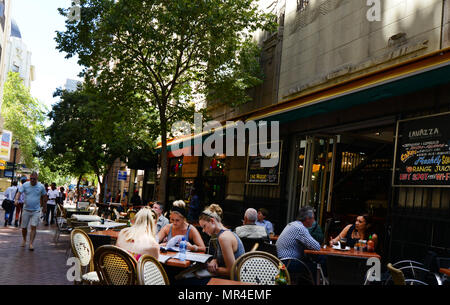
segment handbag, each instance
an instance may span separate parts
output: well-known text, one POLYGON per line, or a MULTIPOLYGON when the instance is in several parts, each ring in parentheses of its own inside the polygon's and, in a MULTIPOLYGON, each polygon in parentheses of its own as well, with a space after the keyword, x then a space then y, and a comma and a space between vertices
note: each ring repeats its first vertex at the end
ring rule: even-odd
POLYGON ((8 199, 4 199, 2 203, 2 207, 4 210, 9 211, 12 207, 14 204, 14 202, 8 199))

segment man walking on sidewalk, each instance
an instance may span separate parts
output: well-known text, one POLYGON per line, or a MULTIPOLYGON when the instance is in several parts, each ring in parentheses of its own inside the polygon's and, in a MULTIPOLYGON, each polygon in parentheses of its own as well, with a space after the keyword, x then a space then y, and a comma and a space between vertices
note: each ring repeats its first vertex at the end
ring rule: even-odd
MULTIPOLYGON (((16 206, 15 221, 14 226, 17 227, 18 227, 19 223, 19 221, 21 218, 21 213, 23 208, 24 200, 24 194, 22 193, 19 197, 18 203, 16 206)), ((24 175, 20 180, 22 185, 27 182, 27 179, 24 175)), ((21 224, 21 221, 20 222, 21 224)))
POLYGON ((23 248, 26 244, 28 224, 31 226, 30 237, 29 249, 30 251, 34 250, 33 245, 36 233, 36 229, 39 223, 40 213, 40 207, 42 206, 44 212, 46 213, 47 206, 46 208, 47 197, 45 189, 43 185, 38 182, 38 174, 35 172, 33 172, 30 177, 30 181, 20 186, 19 191, 14 199, 17 205, 19 197, 23 192, 25 195, 25 200, 22 215, 22 230, 23 242, 22 244, 23 248))

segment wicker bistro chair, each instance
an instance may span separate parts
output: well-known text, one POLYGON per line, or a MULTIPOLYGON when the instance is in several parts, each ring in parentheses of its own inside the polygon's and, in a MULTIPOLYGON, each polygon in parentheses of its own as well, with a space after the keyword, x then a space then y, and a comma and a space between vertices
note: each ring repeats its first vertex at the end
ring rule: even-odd
MULTIPOLYGON (((71 239, 72 251, 75 257, 79 258, 80 264, 81 283, 95 284, 99 284, 99 278, 97 274, 94 270, 93 259, 94 253, 94 249, 91 241, 89 237, 85 231, 76 228, 71 231, 71 239), (88 268, 88 272, 83 274, 82 270, 88 268)), ((76 285, 79 282, 75 282, 76 285)))
MULTIPOLYGON (((279 271, 279 265, 281 262, 278 258, 266 252, 258 251, 253 251, 244 254, 237 259, 234 264, 231 271, 231 280, 235 280, 243 282, 252 283, 262 285, 275 285, 275 278, 279 271)), ((288 284, 291 283, 289 272, 286 270, 288 284)))
POLYGON ((169 285, 169 280, 167 275, 163 267, 159 261, 153 257, 149 255, 144 255, 139 258, 137 269, 138 281, 139 285, 169 285))
POLYGON ((95 269, 99 275, 100 281, 102 285, 135 285, 137 282, 137 263, 134 257, 126 251, 116 246, 110 245, 104 245, 97 249, 94 255, 94 259, 95 269))

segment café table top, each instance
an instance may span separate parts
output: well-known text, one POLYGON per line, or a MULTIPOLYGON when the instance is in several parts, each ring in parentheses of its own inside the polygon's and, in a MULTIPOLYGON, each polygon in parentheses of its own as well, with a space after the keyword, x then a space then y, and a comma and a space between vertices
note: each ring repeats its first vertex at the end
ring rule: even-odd
POLYGON ((88 222, 95 221, 100 221, 101 219, 101 217, 97 215, 88 215, 78 214, 74 214, 70 217, 78 221, 84 221, 88 222))
POLYGON ((305 249, 304 252, 306 254, 319 255, 340 256, 352 257, 367 258, 375 257, 379 259, 381 259, 380 255, 374 252, 368 252, 358 251, 353 248, 347 251, 334 249, 332 247, 328 246, 325 248, 321 247, 321 249, 317 251, 315 250, 305 249))
POLYGON ((219 278, 211 278, 207 285, 255 285, 255 284, 243 282, 238 281, 230 280, 219 278))
POLYGON ((125 223, 121 223, 110 221, 105 221, 105 223, 103 224, 99 221, 95 221, 93 222, 88 222, 88 224, 87 225, 94 228, 104 229, 108 229, 118 227, 125 227, 126 225, 125 223))
POLYGON ((100 231, 90 232, 89 235, 109 236, 110 237, 114 239, 117 239, 120 231, 110 230, 104 230, 100 231))
POLYGON ((440 268, 439 271, 440 273, 445 274, 445 275, 450 277, 450 268, 440 268))

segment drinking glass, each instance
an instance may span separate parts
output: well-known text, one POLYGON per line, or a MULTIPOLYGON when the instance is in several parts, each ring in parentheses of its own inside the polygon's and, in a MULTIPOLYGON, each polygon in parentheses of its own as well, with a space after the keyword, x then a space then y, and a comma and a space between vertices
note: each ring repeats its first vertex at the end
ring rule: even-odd
POLYGON ((340 245, 341 249, 345 249, 347 245, 347 239, 345 238, 341 238, 340 241, 340 245))

